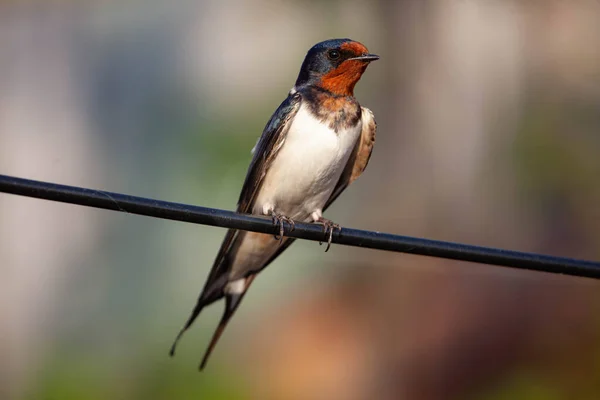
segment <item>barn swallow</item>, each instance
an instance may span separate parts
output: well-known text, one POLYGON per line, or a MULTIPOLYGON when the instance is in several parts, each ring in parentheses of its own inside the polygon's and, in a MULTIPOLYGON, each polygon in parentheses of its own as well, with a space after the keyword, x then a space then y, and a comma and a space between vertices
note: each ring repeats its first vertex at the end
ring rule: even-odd
POLYGON ((237 212, 269 216, 279 228, 279 236, 231 229, 227 232, 210 273, 191 315, 173 343, 170 354, 174 355, 176 346, 183 333, 191 326, 203 308, 225 297, 225 311, 200 364, 200 371, 204 368, 215 345, 257 274, 287 248, 295 240, 284 236, 284 222, 293 230, 294 222, 312 222, 322 224, 329 248, 333 231, 341 228, 321 214, 366 168, 374 145, 376 125, 372 112, 358 103, 352 91, 371 61, 378 60, 379 56, 369 53, 366 47, 360 43, 349 39, 332 39, 315 44, 307 53, 294 86, 268 122, 252 153, 253 155, 238 202, 237 212))

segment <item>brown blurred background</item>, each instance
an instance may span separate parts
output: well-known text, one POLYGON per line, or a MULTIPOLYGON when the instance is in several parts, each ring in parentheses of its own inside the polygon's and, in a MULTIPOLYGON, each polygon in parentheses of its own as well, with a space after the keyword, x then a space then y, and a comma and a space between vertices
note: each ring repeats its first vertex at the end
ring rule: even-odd
MULTIPOLYGON (((381 60, 371 65, 356 89, 359 101, 375 112, 379 134, 369 169, 329 211, 328 217, 346 226, 435 239, 600 260, 600 2, 549 0, 264 1, 0 1, 0 173, 233 210, 254 144, 268 118, 292 86, 304 54, 315 42, 334 37, 350 37, 367 45, 381 60)), ((222 309, 220 305, 209 308, 182 342, 176 359, 168 359, 168 347, 195 302, 225 230, 152 219, 0 194, 0 399, 407 399, 426 400, 449 399, 598 399, 600 395, 600 284, 592 280, 336 246, 327 254, 313 242, 298 242, 260 276, 216 350, 205 374, 195 370, 222 309)))

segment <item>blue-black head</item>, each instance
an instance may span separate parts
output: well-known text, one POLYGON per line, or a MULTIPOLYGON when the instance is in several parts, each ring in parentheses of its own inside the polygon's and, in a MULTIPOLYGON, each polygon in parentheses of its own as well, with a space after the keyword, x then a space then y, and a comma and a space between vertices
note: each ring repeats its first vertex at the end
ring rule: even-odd
POLYGON ((296 88, 307 85, 317 86, 329 91, 335 95, 353 95, 353 88, 370 62, 377 60, 379 56, 369 53, 364 45, 350 39, 332 39, 315 44, 308 52, 301 67, 295 86, 296 88))

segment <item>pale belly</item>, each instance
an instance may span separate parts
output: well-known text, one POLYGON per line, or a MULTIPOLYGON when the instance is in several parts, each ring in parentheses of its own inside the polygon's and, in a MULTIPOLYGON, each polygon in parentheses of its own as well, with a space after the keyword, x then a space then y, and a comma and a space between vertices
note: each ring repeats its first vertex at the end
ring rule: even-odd
MULTIPOLYGON (((341 131, 337 133, 321 123, 301 107, 282 147, 266 175, 255 202, 252 214, 269 215, 271 210, 299 222, 313 222, 316 216, 321 216, 322 210, 336 185, 356 143, 359 138, 362 127, 360 122, 355 128, 341 131)), ((235 256, 230 272, 230 279, 242 278, 249 270, 259 270, 270 256, 274 254, 281 243, 271 235, 251 232, 240 232, 241 237, 234 252, 235 256)))
POLYGON ((360 122, 355 128, 335 132, 312 116, 307 110, 300 108, 283 145, 265 177, 253 209, 254 214, 268 214, 271 210, 297 221, 309 221, 315 214, 320 216, 323 208, 335 187, 348 160, 361 131, 360 122))

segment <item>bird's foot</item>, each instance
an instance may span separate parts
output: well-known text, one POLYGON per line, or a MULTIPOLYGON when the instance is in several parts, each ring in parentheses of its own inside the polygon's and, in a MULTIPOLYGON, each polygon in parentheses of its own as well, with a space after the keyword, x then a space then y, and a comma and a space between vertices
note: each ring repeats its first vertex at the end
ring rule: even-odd
MULTIPOLYGON (((342 229, 341 226, 326 218, 321 217, 314 223, 318 223, 323 225, 323 229, 327 243, 327 248, 326 246, 325 252, 327 252, 331 245, 333 232, 336 230, 340 233, 342 229)), ((319 242, 320 246, 324 242, 319 242)))
POLYGON ((290 226, 290 232, 295 231, 295 225, 294 221, 290 218, 284 215, 278 214, 274 212, 271 212, 271 217, 274 225, 279 227, 279 235, 274 235, 275 240, 279 240, 280 244, 282 243, 284 235, 284 222, 287 222, 290 226))

